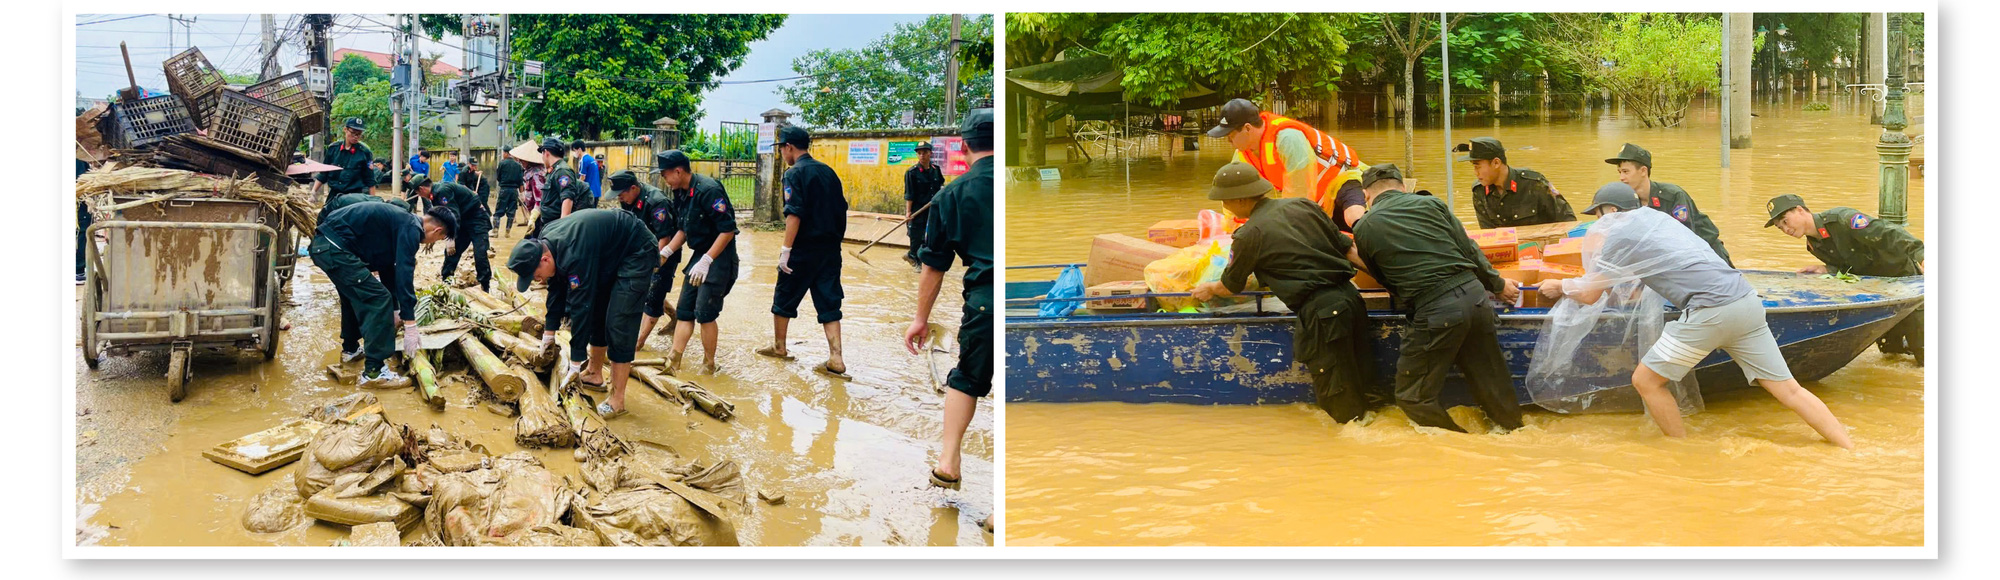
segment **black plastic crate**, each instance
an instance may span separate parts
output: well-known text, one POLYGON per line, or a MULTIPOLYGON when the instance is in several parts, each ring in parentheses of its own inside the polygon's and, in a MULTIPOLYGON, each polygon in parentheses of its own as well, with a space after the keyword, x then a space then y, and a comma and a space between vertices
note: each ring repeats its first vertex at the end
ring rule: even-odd
POLYGON ((173 135, 195 132, 196 128, 191 113, 180 97, 170 94, 129 102, 115 102, 111 104, 112 130, 105 136, 112 147, 119 149, 131 149, 153 145, 173 135))
POLYGON ((254 98, 232 90, 220 90, 216 110, 207 131, 211 140, 253 155, 259 160, 281 169, 289 163, 291 152, 296 148, 300 134, 296 127, 296 116, 290 109, 254 98))
POLYGON ((198 127, 206 129, 225 84, 225 77, 205 57, 198 48, 191 48, 170 58, 163 62, 163 70, 168 81, 170 92, 185 101, 198 127))
POLYGON ((271 103, 283 106, 293 111, 297 118, 298 132, 302 134, 312 134, 325 130, 327 115, 316 95, 309 91, 304 72, 293 72, 249 86, 243 91, 246 95, 271 103))

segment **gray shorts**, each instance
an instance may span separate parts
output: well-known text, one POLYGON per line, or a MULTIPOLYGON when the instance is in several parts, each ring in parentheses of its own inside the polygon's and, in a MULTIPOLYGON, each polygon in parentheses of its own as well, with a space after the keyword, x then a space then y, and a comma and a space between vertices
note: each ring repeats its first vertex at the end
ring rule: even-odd
POLYGON ((1667 322, 1659 339, 1640 362, 1669 380, 1680 380, 1703 359, 1717 348, 1726 351, 1743 370, 1747 379, 1780 381, 1790 379, 1792 375, 1768 326, 1762 299, 1753 294, 1724 305, 1685 311, 1680 319, 1667 322))

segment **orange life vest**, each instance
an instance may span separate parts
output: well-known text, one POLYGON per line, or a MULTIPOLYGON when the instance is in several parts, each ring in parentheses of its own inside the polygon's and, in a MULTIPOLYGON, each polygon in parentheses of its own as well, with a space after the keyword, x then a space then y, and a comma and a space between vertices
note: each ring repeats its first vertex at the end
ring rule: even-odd
POLYGON ((1279 158, 1277 143, 1279 133, 1286 129, 1297 129, 1303 133, 1314 151, 1317 168, 1313 191, 1306 194, 1316 203, 1339 186, 1338 178, 1341 173, 1360 164, 1353 151, 1348 145, 1300 121, 1266 112, 1260 112, 1264 129, 1257 151, 1243 156, 1264 178, 1278 188, 1285 188, 1286 164, 1279 158))

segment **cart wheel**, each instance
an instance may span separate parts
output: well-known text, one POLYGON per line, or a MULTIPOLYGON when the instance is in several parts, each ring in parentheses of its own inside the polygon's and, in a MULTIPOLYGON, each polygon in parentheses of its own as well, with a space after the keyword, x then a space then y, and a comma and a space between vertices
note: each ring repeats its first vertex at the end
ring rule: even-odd
POLYGON ((283 332, 276 329, 282 324, 280 323, 272 323, 265 332, 266 338, 264 345, 263 356, 265 360, 271 360, 275 358, 283 332))
POLYGON ((80 313, 80 323, 82 327, 80 334, 84 361, 89 369, 94 370, 99 366, 99 350, 96 325, 87 321, 98 312, 100 303, 98 283, 98 273, 87 266, 84 303, 80 313))
POLYGON ((177 403, 185 398, 189 375, 188 368, 189 351, 177 348, 171 351, 167 375, 171 401, 177 403))

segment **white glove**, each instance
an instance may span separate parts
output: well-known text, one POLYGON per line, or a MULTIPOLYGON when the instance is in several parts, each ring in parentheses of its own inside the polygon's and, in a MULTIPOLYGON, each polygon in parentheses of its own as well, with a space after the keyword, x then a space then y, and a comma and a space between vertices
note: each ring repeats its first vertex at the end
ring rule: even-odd
POLYGON ((403 330, 403 349, 406 357, 412 357, 416 356, 420 348, 420 334, 416 324, 413 322, 404 325, 403 330))
POLYGON ((573 381, 580 376, 582 366, 582 362, 575 362, 566 362, 566 372, 564 376, 573 381))
POLYGON ((551 348, 555 347, 556 337, 556 333, 552 331, 545 331, 543 334, 540 351, 543 352, 548 352, 551 348))
POLYGON ((698 261, 693 264, 688 271, 688 279, 697 285, 701 285, 707 279, 712 260, 707 254, 703 254, 698 261))
POLYGON ((670 246, 661 246, 658 252, 658 255, 663 258, 669 257, 677 252, 670 249, 670 246))
POLYGON ((792 248, 788 246, 782 246, 777 268, 782 272, 788 274, 794 273, 789 267, 789 258, 791 254, 792 248))

